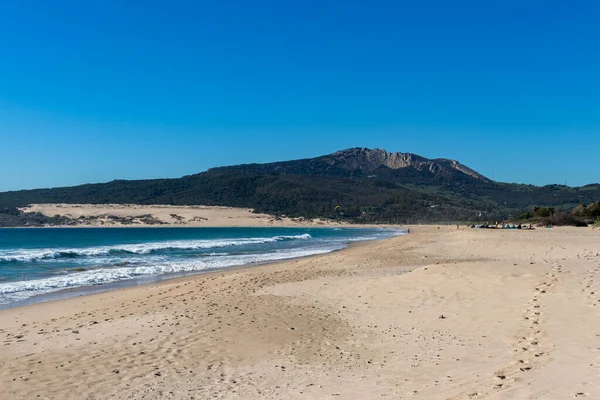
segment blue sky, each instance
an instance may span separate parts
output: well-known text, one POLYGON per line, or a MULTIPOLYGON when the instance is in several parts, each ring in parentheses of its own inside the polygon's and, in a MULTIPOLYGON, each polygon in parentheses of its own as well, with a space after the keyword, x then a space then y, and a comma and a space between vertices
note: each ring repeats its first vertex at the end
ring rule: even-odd
POLYGON ((456 159, 496 180, 537 184, 562 183, 577 185, 600 181, 600 3, 595 1, 304 1, 85 1, 0 1, 0 190, 58 186, 110 180, 182 176, 221 165, 311 157, 350 147, 372 147, 456 159))

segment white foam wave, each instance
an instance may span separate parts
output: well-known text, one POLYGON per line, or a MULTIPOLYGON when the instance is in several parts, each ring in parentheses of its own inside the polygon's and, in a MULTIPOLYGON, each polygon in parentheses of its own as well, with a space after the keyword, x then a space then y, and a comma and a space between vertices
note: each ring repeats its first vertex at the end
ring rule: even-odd
POLYGON ((105 256, 117 252, 125 252, 135 254, 147 254, 163 250, 175 249, 180 250, 189 250, 219 248, 234 246, 271 243, 280 241, 291 240, 307 240, 311 239, 311 234, 304 234, 300 235, 267 237, 263 238, 226 239, 204 240, 185 240, 139 243, 141 244, 128 244, 108 246, 102 246, 83 248, 27 249, 20 249, 4 251, 0 250, 0 262, 33 262, 43 260, 60 258, 89 257, 105 256))
POLYGON ((293 243, 294 248, 274 250, 264 253, 243 254, 216 252, 206 252, 200 257, 176 258, 161 250, 175 249, 184 250, 219 248, 244 245, 269 243, 288 240, 308 240, 313 238, 309 233, 301 235, 209 240, 184 240, 69 249, 38 249, 0 250, 0 262, 9 260, 27 262, 52 259, 56 262, 57 258, 88 257, 81 260, 87 264, 92 261, 101 267, 79 271, 64 270, 59 274, 44 278, 13 282, 0 282, 0 304, 6 304, 21 300, 70 288, 87 287, 134 279, 143 280, 147 277, 174 274, 183 274, 307 256, 326 253, 343 248, 349 242, 378 239, 407 233, 400 230, 380 230, 353 237, 334 238, 326 237, 305 243, 300 249, 293 243), (124 252, 134 254, 151 254, 143 257, 114 257, 114 252, 124 252))
POLYGON ((344 246, 330 246, 280 251, 264 254, 252 254, 190 260, 171 261, 148 265, 121 266, 95 269, 34 280, 0 283, 0 304, 4 304, 25 299, 34 296, 71 288, 111 283, 143 276, 183 273, 189 273, 222 268, 274 261, 327 253, 341 248, 344 246))

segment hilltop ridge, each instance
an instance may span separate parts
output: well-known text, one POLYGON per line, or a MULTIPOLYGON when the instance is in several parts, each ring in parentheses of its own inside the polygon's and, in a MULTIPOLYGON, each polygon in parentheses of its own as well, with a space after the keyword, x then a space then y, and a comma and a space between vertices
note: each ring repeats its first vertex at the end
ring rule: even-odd
POLYGON ((486 177, 457 161, 443 158, 435 159, 428 159, 418 155, 411 153, 389 152, 382 149, 352 148, 339 151, 328 157, 336 157, 345 164, 365 172, 372 172, 382 166, 392 169, 413 168, 420 171, 425 169, 434 174, 443 174, 447 175, 456 172, 461 172, 474 178, 489 181, 486 177))
POLYGON ((33 219, 16 211, 16 207, 24 207, 30 204, 60 203, 73 204, 205 205, 250 208, 257 212, 309 218, 324 217, 356 222, 429 222, 508 218, 534 206, 549 206, 566 209, 600 200, 600 185, 592 184, 577 188, 558 185, 538 186, 496 182, 455 160, 442 158, 430 159, 411 153, 389 152, 381 149, 351 148, 313 158, 258 164, 246 164, 214 168, 204 172, 173 179, 119 180, 103 183, 46 189, 26 190, 0 193, 0 226, 12 225, 58 223, 41 218, 33 219))
POLYGON ((246 164, 212 169, 208 171, 238 169, 249 169, 275 173, 283 173, 306 174, 328 176, 362 176, 376 173, 383 168, 414 176, 415 171, 419 173, 428 172, 434 179, 451 181, 460 173, 482 181, 489 181, 489 179, 457 161, 448 159, 429 159, 412 153, 390 152, 380 149, 356 148, 350 148, 314 158, 285 161, 262 164, 246 164))

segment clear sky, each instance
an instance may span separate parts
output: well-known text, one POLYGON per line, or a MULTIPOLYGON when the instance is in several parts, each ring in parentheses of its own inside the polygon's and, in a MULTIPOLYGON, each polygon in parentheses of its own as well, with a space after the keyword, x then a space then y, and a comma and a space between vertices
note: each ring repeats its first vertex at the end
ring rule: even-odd
POLYGON ((263 1, 160 1, 40 1, 0 1, 0 190, 69 185, 123 179, 174 177, 199 172, 214 166, 311 157, 350 147, 373 147, 457 160, 496 180, 537 184, 562 183, 577 185, 600 181, 600 1, 459 1, 367 1, 341 0, 263 1))

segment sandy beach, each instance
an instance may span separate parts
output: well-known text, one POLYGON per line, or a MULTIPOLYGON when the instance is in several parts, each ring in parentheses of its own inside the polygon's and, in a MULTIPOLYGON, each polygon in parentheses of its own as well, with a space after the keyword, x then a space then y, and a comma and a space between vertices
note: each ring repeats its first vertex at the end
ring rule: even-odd
POLYGON ((252 209, 215 206, 182 206, 160 205, 108 204, 34 204, 20 209, 26 212, 37 212, 49 217, 60 215, 72 220, 77 224, 71 226, 108 227, 141 227, 145 226, 158 227, 162 226, 171 227, 240 227, 283 226, 290 227, 339 225, 340 223, 329 220, 308 220, 301 218, 276 217, 266 214, 254 213, 252 209))
POLYGON ((0 399, 340 399, 541 399, 600 398, 600 231, 586 228, 562 228, 515 231, 426 227, 411 227, 411 234, 375 242, 359 243, 339 252, 273 264, 189 277, 153 285, 116 290, 99 294, 0 311, 0 399))

